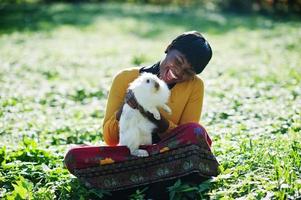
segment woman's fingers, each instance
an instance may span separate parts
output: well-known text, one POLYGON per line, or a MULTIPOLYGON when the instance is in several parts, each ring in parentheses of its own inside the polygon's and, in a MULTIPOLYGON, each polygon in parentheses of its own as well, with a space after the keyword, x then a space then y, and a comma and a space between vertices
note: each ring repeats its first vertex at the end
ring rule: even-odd
POLYGON ((129 90, 126 95, 125 100, 128 105, 134 109, 136 109, 138 106, 138 104, 132 91, 130 90, 129 90))
POLYGON ((136 109, 138 104, 137 103, 135 99, 133 98, 131 99, 127 102, 130 106, 131 107, 134 109, 136 109))

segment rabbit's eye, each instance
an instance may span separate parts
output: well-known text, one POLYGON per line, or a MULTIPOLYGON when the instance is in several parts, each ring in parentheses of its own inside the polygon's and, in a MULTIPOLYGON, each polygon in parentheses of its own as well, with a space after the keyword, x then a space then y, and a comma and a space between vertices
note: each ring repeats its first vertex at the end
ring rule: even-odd
POLYGON ((145 81, 148 83, 151 81, 148 79, 145 81))

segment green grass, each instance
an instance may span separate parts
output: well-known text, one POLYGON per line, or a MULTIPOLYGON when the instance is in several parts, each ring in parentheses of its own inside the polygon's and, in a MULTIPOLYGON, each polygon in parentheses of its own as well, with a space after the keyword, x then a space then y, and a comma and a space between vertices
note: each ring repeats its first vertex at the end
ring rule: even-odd
MULTIPOLYGON (((95 199, 106 195, 103 191, 86 189, 63 166, 63 156, 70 144, 102 144, 102 123, 107 95, 113 76, 118 70, 128 67, 152 64, 164 56, 164 49, 173 38, 182 32, 193 29, 202 32, 209 40, 214 50, 214 56, 206 70, 201 74, 206 89, 203 113, 201 122, 207 129, 213 140, 213 151, 221 165, 221 175, 198 186, 191 186, 178 182, 169 188, 171 196, 175 199, 195 198, 226 199, 293 199, 301 196, 301 55, 301 23, 293 17, 286 19, 265 16, 228 14, 198 9, 122 4, 79 4, 75 5, 53 4, 54 5, 9 6, 0 8, 0 142, 0 199, 95 199)), ((130 197, 134 199, 143 198, 143 191, 138 191, 130 197)))

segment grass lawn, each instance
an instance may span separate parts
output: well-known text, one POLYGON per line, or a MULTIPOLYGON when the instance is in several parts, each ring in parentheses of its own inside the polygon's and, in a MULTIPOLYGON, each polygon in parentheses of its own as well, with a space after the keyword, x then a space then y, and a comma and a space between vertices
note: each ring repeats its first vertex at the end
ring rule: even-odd
MULTIPOLYGON (((205 81, 205 99, 201 122, 207 129, 213 140, 213 151, 221 165, 219 176, 198 186, 188 186, 179 182, 174 185, 171 193, 175 193, 176 199, 194 198, 223 199, 301 199, 301 20, 296 18, 285 19, 254 15, 239 15, 194 9, 122 4, 54 4, 35 6, 9 6, 0 8, 0 186, 0 199, 94 199, 105 195, 103 191, 86 189, 63 166, 63 156, 70 144, 102 144, 102 123, 107 96, 114 73, 127 67, 153 64, 164 56, 164 49, 173 38, 184 31, 195 30, 202 32, 209 41, 214 51, 213 59, 200 77, 205 81)), ((143 199, 143 193, 136 192, 132 199, 143 199)))

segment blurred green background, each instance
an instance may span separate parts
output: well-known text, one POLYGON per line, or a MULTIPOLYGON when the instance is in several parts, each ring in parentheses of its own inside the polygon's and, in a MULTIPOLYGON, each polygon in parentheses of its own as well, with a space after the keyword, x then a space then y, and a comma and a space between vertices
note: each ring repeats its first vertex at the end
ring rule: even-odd
MULTIPOLYGON (((108 194, 103 191, 86 188, 63 167, 63 158, 66 151, 72 144, 102 144, 102 124, 107 96, 114 75, 123 68, 150 65, 158 61, 164 56, 164 51, 169 42, 184 31, 197 30, 207 38, 213 49, 213 57, 208 66, 200 76, 204 80, 205 88, 204 107, 200 123, 206 127, 213 140, 213 151, 221 165, 220 169, 221 173, 218 177, 197 186, 193 186, 182 183, 169 188, 170 194, 175 194, 176 199, 295 199, 301 196, 301 61, 301 38, 300 1, 133 1, 123 2, 103 1, 77 2, 49 1, 2 1, 0 5, 0 186, 0 198, 7 199, 99 199, 108 194)), ((130 197, 136 199, 143 199, 143 192, 138 191, 130 197)))
POLYGON ((211 9, 215 9, 227 11, 244 12, 251 12, 256 11, 254 12, 271 13, 290 13, 292 12, 300 14, 301 10, 301 0, 1 0, 0 2, 9 4, 14 3, 20 4, 25 3, 29 3, 33 4, 38 3, 53 3, 58 2, 63 3, 61 2, 72 3, 97 3, 95 2, 102 3, 112 2, 127 3, 145 4, 164 5, 192 6, 199 6, 211 9))

